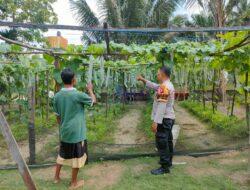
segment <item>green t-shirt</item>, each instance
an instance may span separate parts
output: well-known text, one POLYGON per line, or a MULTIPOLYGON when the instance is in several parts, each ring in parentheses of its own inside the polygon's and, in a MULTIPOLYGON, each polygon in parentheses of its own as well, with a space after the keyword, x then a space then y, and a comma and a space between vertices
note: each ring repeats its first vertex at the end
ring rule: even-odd
POLYGON ((86 139, 86 124, 84 110, 84 108, 87 104, 87 106, 91 106, 93 101, 92 100, 90 96, 89 96, 85 93, 77 91, 75 88, 62 88, 55 96, 53 102, 53 107, 56 114, 60 117, 61 121, 59 129, 60 141, 68 143, 77 143, 82 141, 86 139))

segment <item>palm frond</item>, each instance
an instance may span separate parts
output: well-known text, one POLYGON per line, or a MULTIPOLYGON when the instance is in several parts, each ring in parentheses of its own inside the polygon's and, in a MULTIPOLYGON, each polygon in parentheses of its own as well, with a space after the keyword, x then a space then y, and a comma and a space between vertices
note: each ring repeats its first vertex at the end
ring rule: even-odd
MULTIPOLYGON (((71 9, 75 14, 75 15, 77 22, 83 26, 88 27, 92 27, 99 26, 100 24, 99 20, 95 15, 93 11, 91 10, 89 6, 85 0, 70 0, 70 3, 71 9)), ((100 38, 100 33, 96 32, 84 32, 84 35, 86 35, 81 38, 86 40, 86 39, 91 42, 98 42, 100 38)))
POLYGON ((165 26, 166 27, 168 23, 170 17, 179 5, 185 1, 182 0, 154 0, 152 3, 152 5, 147 14, 147 25, 152 25, 156 24, 157 26, 161 26, 161 27, 165 26))
POLYGON ((172 18, 171 19, 169 23, 170 26, 173 27, 181 27, 185 25, 187 23, 188 19, 186 15, 177 15, 172 18))
POLYGON ((100 24, 98 19, 95 15, 94 13, 90 8, 86 1, 87 0, 70 0, 71 10, 75 13, 77 21, 82 25, 85 26, 90 26, 88 27, 94 26, 98 26, 100 24))
POLYGON ((227 15, 231 13, 235 7, 239 4, 239 0, 229 0, 225 7, 225 11, 227 15))
POLYGON ((121 16, 121 12, 120 7, 117 1, 118 0, 99 0, 98 3, 98 7, 100 15, 100 17, 103 21, 107 22, 113 27, 119 27, 123 25, 121 16))
POLYGON ((204 27, 210 27, 214 26, 214 20, 212 16, 211 15, 207 16, 203 14, 195 14, 191 16, 192 18, 192 20, 195 26, 204 27))

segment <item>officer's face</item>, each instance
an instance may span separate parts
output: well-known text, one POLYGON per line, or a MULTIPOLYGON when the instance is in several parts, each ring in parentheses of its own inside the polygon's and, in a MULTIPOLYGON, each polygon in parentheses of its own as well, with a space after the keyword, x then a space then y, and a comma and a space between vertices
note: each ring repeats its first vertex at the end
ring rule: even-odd
POLYGON ((159 69, 157 73, 157 80, 160 82, 162 82, 163 78, 163 74, 160 69, 159 69))

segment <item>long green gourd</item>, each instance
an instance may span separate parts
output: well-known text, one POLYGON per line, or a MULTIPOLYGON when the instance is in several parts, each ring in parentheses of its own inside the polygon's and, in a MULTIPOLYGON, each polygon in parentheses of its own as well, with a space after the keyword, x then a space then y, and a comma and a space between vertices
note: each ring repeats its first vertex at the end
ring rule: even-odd
POLYGON ((92 56, 90 56, 89 60, 89 64, 87 74, 88 72, 87 77, 87 83, 88 83, 92 82, 93 70, 94 61, 94 57, 92 56))

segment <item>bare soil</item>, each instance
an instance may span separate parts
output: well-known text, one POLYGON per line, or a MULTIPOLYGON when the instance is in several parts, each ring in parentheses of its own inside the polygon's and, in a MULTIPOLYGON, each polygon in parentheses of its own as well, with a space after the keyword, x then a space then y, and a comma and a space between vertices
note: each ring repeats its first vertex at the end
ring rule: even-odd
POLYGON ((177 143, 177 145, 176 149, 181 151, 184 150, 192 151, 196 150, 201 151, 210 149, 223 148, 232 148, 238 145, 244 145, 247 143, 245 139, 234 139, 232 144, 232 139, 226 136, 220 134, 219 131, 214 130, 210 128, 204 123, 200 121, 191 114, 188 111, 176 104, 175 106, 176 116, 176 124, 177 124, 181 126, 181 136, 177 143))
POLYGON ((124 169, 124 167, 121 163, 117 162, 105 162, 107 163, 102 163, 94 166, 86 171, 86 175, 88 179, 86 180, 85 181, 86 187, 87 185, 89 189, 97 190, 101 190, 109 187, 117 183, 121 177, 123 173, 124 169))
POLYGON ((134 105, 134 108, 130 109, 118 122, 116 131, 114 136, 115 142, 115 144, 132 144, 145 143, 145 138, 142 132, 137 129, 137 127, 140 123, 141 122, 142 108, 146 105, 142 102, 140 102, 136 104, 136 108, 134 105))
MULTIPOLYGON (((39 138, 36 142, 36 154, 43 150, 44 146, 49 142, 50 142, 51 139, 56 137, 57 135, 58 137, 58 132, 55 132, 47 134, 45 138, 39 138)), ((6 147, 0 147, 0 165, 10 165, 15 164, 13 160, 6 147)), ((18 145, 21 153, 25 160, 28 161, 29 155, 29 146, 28 141, 20 141, 22 142, 18 142, 18 145)))

